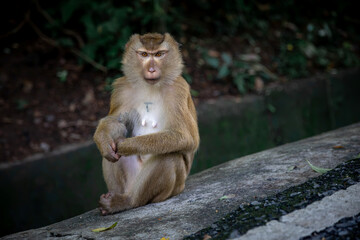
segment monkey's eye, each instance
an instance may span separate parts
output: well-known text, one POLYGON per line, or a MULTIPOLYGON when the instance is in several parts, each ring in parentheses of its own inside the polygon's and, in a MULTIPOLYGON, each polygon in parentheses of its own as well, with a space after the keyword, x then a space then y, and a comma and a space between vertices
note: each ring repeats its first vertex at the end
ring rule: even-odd
POLYGON ((143 57, 147 57, 148 55, 148 53, 144 52, 142 52, 141 55, 143 57))
POLYGON ((158 52, 154 55, 157 57, 160 57, 164 54, 162 52, 158 52))

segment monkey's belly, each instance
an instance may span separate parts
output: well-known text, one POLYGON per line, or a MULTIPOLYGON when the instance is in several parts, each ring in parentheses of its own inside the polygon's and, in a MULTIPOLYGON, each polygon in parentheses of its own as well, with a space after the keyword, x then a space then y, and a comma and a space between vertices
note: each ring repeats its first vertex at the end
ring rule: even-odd
MULTIPOLYGON (((150 134, 155 133, 161 131, 161 128, 162 124, 157 121, 158 118, 152 114, 153 115, 148 114, 144 114, 140 120, 141 120, 140 124, 136 125, 134 129, 134 136, 138 136, 150 134)), ((153 156, 153 154, 144 154, 139 156, 142 162, 145 162, 153 156)))
MULTIPOLYGON (((141 125, 137 126, 138 127, 134 129, 134 136, 138 136, 150 134, 155 133, 160 131, 157 121, 147 119, 143 118, 145 119, 142 119, 141 125)), ((154 155, 152 154, 144 154, 139 156, 142 162, 144 162, 151 158, 154 155)))
MULTIPOLYGON (((147 94, 144 94, 148 96, 140 102, 143 102, 137 106, 136 109, 139 119, 135 125, 133 131, 133 136, 138 136, 150 134, 162 131, 165 124, 164 121, 164 107, 162 102, 158 95, 151 96, 147 94)), ((144 155, 139 155, 140 158, 143 162, 149 159, 154 154, 148 154, 144 155)))

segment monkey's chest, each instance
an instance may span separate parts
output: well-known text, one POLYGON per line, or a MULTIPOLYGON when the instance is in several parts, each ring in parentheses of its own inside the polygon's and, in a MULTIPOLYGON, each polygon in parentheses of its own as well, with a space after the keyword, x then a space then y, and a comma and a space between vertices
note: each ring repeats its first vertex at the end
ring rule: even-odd
POLYGON ((148 100, 150 101, 145 101, 138 105, 136 109, 138 113, 139 118, 134 127, 134 136, 149 134, 161 131, 163 129, 164 125, 164 113, 162 104, 158 101, 154 101, 148 100))

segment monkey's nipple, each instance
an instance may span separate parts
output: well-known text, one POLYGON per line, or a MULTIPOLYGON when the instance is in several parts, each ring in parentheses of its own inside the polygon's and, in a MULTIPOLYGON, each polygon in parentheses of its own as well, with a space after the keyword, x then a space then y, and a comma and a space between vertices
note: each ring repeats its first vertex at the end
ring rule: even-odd
MULTIPOLYGON (((153 119, 151 126, 154 128, 158 127, 157 126, 157 121, 154 121, 153 119)), ((146 119, 143 119, 141 123, 142 126, 145 127, 147 123, 146 119)))

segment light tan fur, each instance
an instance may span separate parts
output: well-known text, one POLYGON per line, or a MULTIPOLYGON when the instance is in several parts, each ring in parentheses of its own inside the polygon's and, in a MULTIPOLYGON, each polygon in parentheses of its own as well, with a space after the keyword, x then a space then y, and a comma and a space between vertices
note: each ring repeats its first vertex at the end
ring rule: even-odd
POLYGON ((114 89, 111 98, 109 115, 101 120, 93 137, 103 157, 103 173, 109 192, 100 197, 100 210, 103 215, 109 214, 144 205, 148 203, 162 201, 183 191, 186 178, 190 171, 195 151, 197 150, 200 141, 198 131, 196 111, 190 93, 190 87, 181 76, 183 66, 181 54, 177 42, 168 34, 150 34, 141 35, 136 34, 132 36, 127 44, 123 58, 123 69, 125 76, 116 80, 113 85, 114 89))

